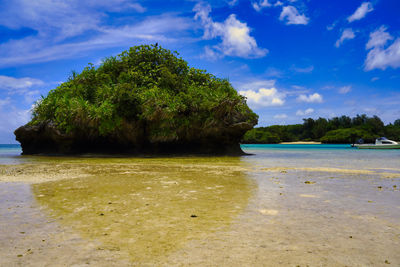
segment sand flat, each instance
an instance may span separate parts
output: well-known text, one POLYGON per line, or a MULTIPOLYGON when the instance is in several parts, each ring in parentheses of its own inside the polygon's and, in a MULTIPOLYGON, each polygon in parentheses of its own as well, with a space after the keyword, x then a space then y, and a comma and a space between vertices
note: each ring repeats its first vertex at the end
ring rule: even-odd
POLYGON ((65 265, 114 266, 138 265, 143 266, 274 266, 278 264, 290 266, 384 266, 386 261, 395 266, 400 264, 400 257, 398 252, 400 231, 400 178, 382 179, 386 173, 397 175, 396 167, 387 164, 382 169, 366 164, 353 169, 348 166, 316 166, 316 161, 299 160, 295 167, 290 159, 280 161, 279 167, 268 167, 272 158, 248 157, 241 158, 219 157, 203 158, 92 158, 41 158, 25 164, 0 166, 0 227, 0 265, 54 266, 61 262, 65 265))

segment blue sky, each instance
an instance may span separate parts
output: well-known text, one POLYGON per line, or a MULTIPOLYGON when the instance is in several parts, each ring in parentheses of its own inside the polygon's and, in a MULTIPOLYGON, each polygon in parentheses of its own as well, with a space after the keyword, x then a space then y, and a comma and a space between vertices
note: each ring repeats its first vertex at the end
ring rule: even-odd
POLYGON ((13 130, 29 121, 31 108, 35 100, 67 79, 72 70, 81 71, 89 62, 97 65, 107 56, 116 55, 134 45, 158 43, 166 48, 177 51, 191 66, 204 69, 222 78, 228 78, 237 90, 248 98, 248 103, 260 117, 259 125, 302 123, 302 118, 311 117, 315 118, 357 114, 378 115, 386 124, 400 118, 400 5, 399 0, 381 0, 361 1, 281 0, 177 1, 85 0, 0 0, 0 143, 15 143, 13 130))

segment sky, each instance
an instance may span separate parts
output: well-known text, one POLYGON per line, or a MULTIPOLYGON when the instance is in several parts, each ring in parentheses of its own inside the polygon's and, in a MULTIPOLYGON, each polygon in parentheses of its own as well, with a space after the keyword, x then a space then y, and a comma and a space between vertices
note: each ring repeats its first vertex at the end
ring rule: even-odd
POLYGON ((13 131, 30 120, 33 103, 66 80, 74 70, 79 72, 89 63, 99 66, 104 58, 117 55, 135 45, 159 43, 162 47, 175 51, 193 67, 204 69, 220 78, 227 78, 239 93, 247 97, 247 103, 259 116, 259 126, 302 123, 303 118, 331 117, 344 115, 351 116, 358 114, 378 115, 386 124, 400 118, 400 2, 396 0, 373 0, 367 1, 345 0, 230 0, 200 1, 68 0, 0 0, 0 143, 16 143, 13 131))

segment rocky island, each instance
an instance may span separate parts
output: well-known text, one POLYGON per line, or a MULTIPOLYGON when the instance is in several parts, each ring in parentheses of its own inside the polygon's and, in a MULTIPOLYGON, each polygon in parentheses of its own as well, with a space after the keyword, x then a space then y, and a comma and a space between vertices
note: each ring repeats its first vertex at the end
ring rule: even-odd
POLYGON ((37 101, 34 107, 31 121, 15 130, 16 139, 21 143, 23 154, 66 154, 99 153, 160 154, 242 154, 239 143, 245 133, 257 124, 258 116, 247 106, 245 98, 237 93, 228 80, 218 78, 204 71, 188 66, 187 62, 178 57, 178 53, 169 51, 157 45, 135 46, 115 57, 109 57, 97 68, 90 64, 80 74, 73 72, 68 80, 49 92, 47 96, 37 101))

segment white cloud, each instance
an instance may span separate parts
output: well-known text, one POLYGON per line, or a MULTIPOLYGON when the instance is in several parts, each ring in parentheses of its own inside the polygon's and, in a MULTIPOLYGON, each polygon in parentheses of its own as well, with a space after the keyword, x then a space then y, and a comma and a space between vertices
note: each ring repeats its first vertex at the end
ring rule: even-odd
MULTIPOLYGON (((212 48, 221 55, 234 56, 246 58, 259 58, 265 56, 269 50, 258 47, 255 39, 250 34, 250 29, 247 24, 239 21, 233 13, 222 23, 216 22, 215 23, 209 15, 211 11, 211 7, 202 3, 197 3, 193 10, 196 12, 195 19, 199 19, 204 29, 204 33, 203 38, 206 39, 220 38, 222 42, 212 48)), ((212 49, 209 46, 208 49, 212 49)))
POLYGON ((336 21, 330 25, 329 25, 325 28, 329 31, 333 30, 336 26, 337 22, 336 21))
POLYGON ((0 109, 2 109, 2 107, 9 105, 11 103, 11 99, 8 97, 5 99, 0 99, 0 109))
POLYGON ((346 28, 348 29, 343 30, 341 37, 336 41, 335 46, 338 47, 346 40, 354 39, 355 37, 355 35, 352 29, 350 28, 346 28))
POLYGON ((268 67, 265 72, 265 75, 268 77, 274 77, 279 78, 283 76, 284 74, 285 73, 281 70, 273 67, 268 67))
POLYGON ((286 24, 288 25, 293 24, 299 25, 297 24, 307 25, 309 21, 309 17, 308 19, 304 14, 300 14, 297 9, 293 6, 286 6, 282 8, 282 11, 279 18, 282 21, 286 20, 286 24))
POLYGON ((273 4, 269 3, 269 0, 262 0, 258 2, 253 2, 252 5, 254 9, 258 12, 262 9, 266 7, 271 7, 272 5, 273 4))
POLYGON ((321 103, 323 102, 323 98, 320 94, 316 93, 308 95, 308 96, 303 94, 298 96, 297 100, 300 102, 315 103, 321 103))
POLYGON ((340 88, 339 89, 339 93, 342 94, 346 94, 350 92, 352 87, 350 86, 344 86, 340 88))
POLYGON ((147 9, 140 4, 138 3, 131 3, 126 7, 131 8, 135 10, 140 13, 144 13, 147 9))
POLYGON ((39 90, 35 90, 33 91, 29 91, 25 93, 24 94, 24 98, 25 102, 30 104, 34 102, 39 99, 40 95, 40 91, 39 90))
POLYGON ((82 41, 66 42, 56 42, 58 32, 55 36, 41 36, 28 37, 18 40, 12 40, 6 43, 0 45, 0 65, 5 66, 21 64, 44 62, 76 56, 83 56, 88 51, 113 47, 130 46, 138 41, 167 42, 175 42, 178 40, 182 41, 180 34, 189 29, 194 28, 190 19, 169 15, 162 15, 160 16, 148 17, 144 20, 135 24, 115 27, 103 26, 98 28, 95 34, 88 39, 82 41))
POLYGON ((302 68, 301 67, 297 67, 293 66, 292 68, 295 72, 302 73, 310 73, 314 70, 314 66, 312 65, 310 65, 310 66, 302 68))
POLYGON ((36 33, 20 39, 14 39, 0 45, 0 66, 12 66, 20 64, 28 64, 87 55, 85 52, 97 49, 106 49, 112 47, 126 47, 139 42, 171 42, 192 40, 185 37, 186 31, 194 28, 192 19, 181 17, 175 14, 165 14, 157 16, 148 16, 144 19, 134 22, 130 19, 119 21, 109 20, 109 12, 123 12, 132 16, 138 12, 143 12, 147 9, 138 2, 127 0, 105 0, 87 1, 71 0, 67 1, 41 0, 13 0, 4 4, 0 10, 0 25, 13 29, 27 28, 32 29, 36 33))
MULTIPOLYGON (((9 95, 15 94, 22 95, 26 103, 30 104, 40 97, 40 90, 32 90, 32 88, 43 86, 45 83, 41 80, 28 77, 20 78, 16 78, 8 76, 4 76, 0 75, 0 90, 6 90, 9 95)), ((6 97, 5 101, 0 99, 0 108, 6 104, 10 104, 10 99, 6 97)))
POLYGON ((247 103, 251 106, 255 107, 282 106, 285 101, 284 97, 285 98, 284 94, 280 93, 275 87, 269 89, 263 88, 261 88, 257 90, 253 90, 239 91, 239 93, 247 98, 247 103))
POLYGON ((230 0, 232 1, 228 1, 228 5, 231 6, 235 6, 238 2, 240 0, 230 0))
POLYGON ((393 36, 391 36, 387 31, 386 33, 387 28, 385 26, 381 26, 380 28, 370 34, 370 38, 366 45, 366 50, 371 49, 377 47, 383 47, 389 40, 393 40, 393 36))
POLYGON ((242 83, 238 82, 234 83, 235 87, 239 89, 239 94, 243 95, 243 96, 247 97, 247 101, 249 105, 253 108, 265 107, 274 106, 282 106, 285 102, 286 94, 282 92, 277 90, 275 86, 275 80, 254 80, 246 83, 242 83))
POLYGON ((40 86, 44 85, 44 82, 38 79, 31 78, 27 77, 21 78, 16 78, 8 76, 4 76, 0 75, 0 89, 2 89, 14 92, 25 92, 27 88, 28 89, 34 86, 40 86))
POLYGON ((314 109, 310 108, 307 109, 303 111, 304 110, 297 110, 296 115, 299 116, 303 116, 312 114, 314 111, 314 109))
POLYGON ((365 17, 369 12, 373 11, 373 7, 371 3, 369 2, 363 2, 360 7, 358 7, 356 11, 350 16, 347 19, 349 23, 353 22, 354 21, 359 20, 365 17))
POLYGON ((200 58, 204 58, 209 60, 214 61, 223 57, 223 55, 217 51, 208 46, 205 46, 204 50, 204 54, 200 56, 202 57, 200 58))
POLYGON ((285 114, 278 114, 273 117, 276 119, 286 119, 288 116, 285 114))
POLYGON ((37 36, 43 38, 47 37, 58 42, 67 38, 76 36, 88 31, 97 31, 101 27, 102 21, 108 17, 107 12, 123 12, 132 11, 141 13, 147 10, 139 3, 128 0, 103 0, 89 1, 71 0, 67 1, 53 0, 13 0, 3 5, 0 14, 0 24, 9 28, 16 29, 25 27, 37 31, 37 36))
POLYGON ((11 104, 9 100, 5 99, 6 100, 0 100, 0 102, 3 101, 3 105, 0 104, 0 140, 4 143, 15 143, 15 137, 13 131, 20 126, 24 125, 30 120, 31 116, 31 109, 26 110, 17 108, 11 104))
POLYGON ((366 45, 366 49, 370 50, 367 55, 365 62, 365 70, 379 69, 384 70, 389 67, 396 68, 400 67, 400 38, 398 37, 386 48, 388 41, 395 39, 390 34, 386 32, 386 28, 382 25, 380 28, 370 34, 370 39, 366 45))
POLYGON ((260 88, 270 88, 275 87, 276 82, 277 81, 272 79, 270 80, 253 80, 245 82, 232 82, 233 86, 239 90, 252 90, 260 88))

